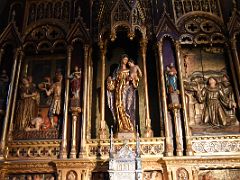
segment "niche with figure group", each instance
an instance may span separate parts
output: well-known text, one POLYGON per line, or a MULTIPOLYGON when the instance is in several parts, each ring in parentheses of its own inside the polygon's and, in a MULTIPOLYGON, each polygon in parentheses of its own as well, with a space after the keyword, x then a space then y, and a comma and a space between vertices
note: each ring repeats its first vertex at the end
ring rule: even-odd
POLYGON ((58 59, 52 56, 52 58, 48 57, 47 59, 41 59, 37 57, 33 58, 27 58, 22 68, 23 69, 19 78, 18 94, 16 104, 15 114, 13 126, 14 130, 13 135, 15 139, 45 139, 49 138, 51 139, 58 138, 58 134, 60 126, 62 121, 63 111, 63 106, 64 98, 63 100, 64 90, 65 59, 58 59))
POLYGON ((166 126, 168 123, 168 127, 165 127, 169 132, 171 137, 177 137, 176 138, 176 142, 173 143, 178 147, 176 148, 181 149, 183 146, 183 141, 181 137, 182 137, 183 131, 182 111, 181 110, 181 98, 179 82, 179 74, 183 72, 178 72, 177 64, 176 49, 174 45, 174 41, 172 37, 167 36, 163 38, 163 61, 164 75, 166 91, 167 114, 167 118, 169 122, 164 125, 166 126))
POLYGON ((184 83, 189 124, 194 134, 228 133, 239 133, 239 122, 237 118, 236 107, 236 97, 234 92, 235 90, 232 81, 233 74, 231 72, 230 66, 228 63, 228 55, 223 46, 204 46, 190 47, 186 46, 182 48, 181 56, 182 60, 182 66, 184 79, 184 83))

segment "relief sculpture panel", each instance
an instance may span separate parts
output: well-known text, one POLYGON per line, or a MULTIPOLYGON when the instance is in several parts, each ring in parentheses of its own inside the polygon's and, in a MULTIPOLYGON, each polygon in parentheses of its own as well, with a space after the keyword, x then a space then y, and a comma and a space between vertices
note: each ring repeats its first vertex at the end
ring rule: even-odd
POLYGON ((236 102, 231 80, 228 73, 227 64, 225 60, 224 51, 222 48, 212 47, 210 48, 205 48, 183 49, 182 56, 185 62, 182 64, 184 71, 184 83, 186 98, 186 102, 188 109, 189 124, 192 129, 193 134, 206 134, 228 132, 235 133, 239 133, 239 123, 236 116, 236 102))
POLYGON ((214 170, 200 170, 199 174, 198 176, 199 180, 228 180, 226 179, 236 180, 240 179, 240 170, 238 169, 225 169, 219 170, 221 169, 218 169, 214 170))

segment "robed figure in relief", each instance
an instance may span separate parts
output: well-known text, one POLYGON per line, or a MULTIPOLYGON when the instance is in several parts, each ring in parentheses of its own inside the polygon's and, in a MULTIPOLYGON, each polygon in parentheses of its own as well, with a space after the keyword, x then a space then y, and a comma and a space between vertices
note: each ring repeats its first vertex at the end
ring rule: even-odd
POLYGON ((31 77, 24 77, 21 79, 20 92, 20 97, 17 103, 17 113, 16 119, 15 128, 19 130, 26 130, 30 125, 31 127, 31 120, 38 116, 38 109, 40 98, 39 94, 31 81, 31 77))
POLYGON ((218 83, 218 82, 215 78, 211 77, 208 79, 208 83, 207 87, 206 87, 201 90, 200 91, 198 87, 197 93, 198 101, 201 103, 205 103, 204 106, 205 104, 203 115, 203 122, 211 124, 212 126, 219 127, 227 125, 227 109, 232 109, 236 108, 236 104, 233 99, 230 98, 225 95, 223 89, 218 83))

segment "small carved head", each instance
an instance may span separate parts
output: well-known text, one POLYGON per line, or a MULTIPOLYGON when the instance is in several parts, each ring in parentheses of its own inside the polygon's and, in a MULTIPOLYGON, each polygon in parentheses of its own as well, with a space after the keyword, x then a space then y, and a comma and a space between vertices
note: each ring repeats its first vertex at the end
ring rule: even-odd
POLYGON ((123 54, 121 57, 121 64, 125 64, 125 66, 128 62, 128 55, 127 54, 123 54))
POLYGON ((210 87, 215 87, 216 86, 218 82, 214 77, 210 77, 208 80, 208 83, 210 87))
POLYGON ((74 69, 75 71, 79 71, 79 67, 77 66, 75 66, 74 69))
POLYGON ((128 63, 129 67, 133 67, 135 64, 134 60, 133 59, 129 59, 128 63))

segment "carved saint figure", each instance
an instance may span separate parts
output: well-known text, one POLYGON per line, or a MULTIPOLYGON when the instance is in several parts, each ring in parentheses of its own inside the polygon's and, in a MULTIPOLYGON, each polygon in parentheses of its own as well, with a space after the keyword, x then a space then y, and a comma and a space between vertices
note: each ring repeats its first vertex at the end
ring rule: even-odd
POLYGON ((124 54, 121 58, 121 62, 118 68, 114 72, 112 77, 110 76, 108 77, 107 82, 107 88, 108 104, 110 109, 111 109, 115 122, 117 125, 117 131, 122 133, 123 132, 133 132, 135 124, 136 102, 136 87, 133 82, 134 81, 131 76, 129 68, 127 66, 129 59, 128 61, 128 56, 124 54))
POLYGON ((81 81, 82 72, 81 71, 78 66, 75 66, 74 71, 69 77, 71 80, 71 91, 74 99, 79 99, 80 97, 81 81))
POLYGON ((167 65, 167 69, 165 75, 166 73, 166 77, 167 89, 168 93, 174 93, 172 92, 177 91, 177 72, 176 68, 175 68, 173 63, 171 63, 168 67, 167 65))
POLYGON ((202 118, 204 123, 209 123, 215 127, 219 127, 227 125, 227 113, 225 108, 232 109, 236 108, 236 103, 231 99, 230 99, 224 94, 223 90, 215 78, 211 77, 208 79, 208 83, 207 87, 205 87, 201 91, 199 87, 197 93, 198 100, 200 103, 204 103, 203 118, 202 118))
POLYGON ((67 177, 67 180, 76 180, 76 174, 72 171, 70 171, 67 177))
POLYGON ((49 110, 48 115, 50 119, 52 126, 52 128, 56 128, 58 126, 58 122, 55 122, 54 116, 58 116, 61 112, 61 99, 62 81, 63 77, 60 71, 57 71, 55 75, 55 81, 51 86, 49 90, 45 89, 47 96, 52 96, 49 110))
POLYGON ((133 60, 131 58, 128 62, 128 64, 130 68, 130 80, 131 80, 134 87, 137 88, 138 86, 139 79, 142 77, 142 72, 138 65, 135 65, 133 60))
POLYGON ((46 105, 48 106, 50 105, 52 100, 51 96, 46 96, 45 89, 49 90, 51 87, 51 78, 47 76, 45 76, 44 79, 44 81, 38 84, 38 88, 40 89, 40 104, 46 106, 46 105))
POLYGON ((40 131, 42 128, 44 121, 41 117, 37 117, 33 119, 32 118, 30 125, 32 127, 28 127, 24 130, 29 131, 40 131))
POLYGON ((16 129, 22 130, 26 130, 30 125, 31 127, 31 120, 37 117, 38 115, 39 96, 39 94, 33 86, 33 85, 30 78, 30 82, 27 77, 23 77, 20 86, 20 97, 17 104, 16 123, 16 129))
MULTIPOLYGON (((222 87, 222 89, 226 97, 227 98, 231 101, 235 103, 234 96, 231 84, 227 75, 223 75, 221 83, 222 87)), ((234 108, 228 109, 227 107, 226 112, 227 110, 227 116, 229 116, 229 118, 236 120, 235 114, 235 110, 234 108)), ((237 120, 236 122, 238 122, 237 120)))

